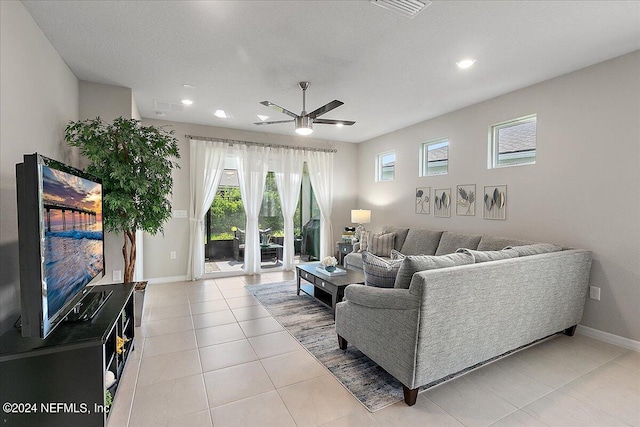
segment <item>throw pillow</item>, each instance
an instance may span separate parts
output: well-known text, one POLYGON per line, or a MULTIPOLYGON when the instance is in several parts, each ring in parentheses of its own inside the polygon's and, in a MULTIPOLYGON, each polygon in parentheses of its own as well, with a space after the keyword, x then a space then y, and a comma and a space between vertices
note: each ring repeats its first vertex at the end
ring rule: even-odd
POLYGON ((369 251, 378 256, 387 257, 391 256, 390 255, 392 249, 393 251, 396 234, 392 232, 393 233, 377 233, 372 235, 370 243, 369 251))
POLYGON ((473 255, 466 253, 455 253, 441 256, 419 255, 408 255, 404 258, 397 274, 394 286, 396 288, 408 289, 410 285, 414 273, 427 270, 449 267, 474 263, 473 255))
POLYGON ((361 253, 368 251, 369 247, 370 233, 371 232, 367 230, 363 230, 360 235, 360 246, 358 252, 361 253))
POLYGON ((520 246, 508 246, 504 249, 514 250, 521 256, 526 256, 561 251, 562 247, 553 244, 545 243, 540 243, 536 244, 520 246))
POLYGON ((389 261, 379 257, 369 252, 363 252, 362 256, 365 285, 370 286, 386 288, 392 288, 394 285, 398 271, 403 261, 401 260, 393 260, 389 261))
POLYGON ((463 248, 461 248, 456 251, 456 253, 466 253, 471 255, 475 258, 475 263, 479 263, 499 260, 504 259, 515 258, 519 256, 518 252, 513 249, 506 249, 498 251, 480 251, 463 248))
POLYGON ((392 249, 390 256, 392 260, 401 260, 405 258, 405 255, 394 249, 393 251, 392 249))
POLYGON ((465 234, 461 233, 456 233, 445 231, 442 236, 437 249, 434 255, 441 255, 454 253, 459 248, 464 248, 477 249, 477 248, 482 236, 480 235, 465 234))

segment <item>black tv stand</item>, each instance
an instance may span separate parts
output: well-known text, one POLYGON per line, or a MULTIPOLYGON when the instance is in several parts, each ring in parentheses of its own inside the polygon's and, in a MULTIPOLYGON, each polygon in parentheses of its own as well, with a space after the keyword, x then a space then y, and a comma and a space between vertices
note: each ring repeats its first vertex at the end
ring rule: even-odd
POLYGON ((129 357, 134 349, 135 320, 133 295, 135 283, 120 284, 95 286, 89 293, 109 293, 109 297, 98 296, 96 301, 103 303, 102 307, 89 321, 63 322, 44 339, 33 337, 22 337, 20 331, 12 328, 0 337, 0 402, 23 404, 0 414, 0 425, 29 426, 102 427, 107 425, 109 410, 107 394, 111 395, 115 401, 120 380, 129 357), (107 370, 113 372, 116 382, 108 387, 105 378, 107 370))
POLYGON ((64 321, 70 321, 70 322, 91 320, 100 310, 111 296, 113 291, 105 290, 107 291, 88 292, 85 297, 78 302, 65 318, 64 321))

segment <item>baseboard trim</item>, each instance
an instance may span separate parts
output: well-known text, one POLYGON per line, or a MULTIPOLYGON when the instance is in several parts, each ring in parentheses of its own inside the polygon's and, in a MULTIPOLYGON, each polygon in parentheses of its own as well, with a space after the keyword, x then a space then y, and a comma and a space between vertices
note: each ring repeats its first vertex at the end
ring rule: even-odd
POLYGON ((639 352, 640 352, 640 341, 637 341, 623 337, 599 330, 581 325, 578 325, 576 331, 577 333, 625 348, 639 352))
POLYGON ((153 284, 168 283, 173 282, 188 281, 189 279, 187 275, 186 275, 181 276, 165 277, 146 279, 149 284, 153 284))

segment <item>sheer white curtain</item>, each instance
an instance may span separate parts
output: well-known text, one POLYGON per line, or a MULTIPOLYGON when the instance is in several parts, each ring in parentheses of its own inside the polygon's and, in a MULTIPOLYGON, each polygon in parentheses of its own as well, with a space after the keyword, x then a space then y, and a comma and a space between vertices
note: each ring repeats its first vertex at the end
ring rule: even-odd
POLYGON ((261 272, 261 260, 258 221, 267 173, 267 164, 270 152, 270 147, 266 147, 251 145, 238 145, 237 150, 238 176, 241 196, 246 216, 246 226, 244 258, 244 270, 246 274, 252 275, 261 272))
POLYGON ((333 172, 334 152, 328 152, 312 151, 307 153, 306 159, 309 171, 309 178, 321 213, 320 228, 320 258, 334 254, 334 244, 332 234, 331 214, 333 197, 333 172))
POLYGON ((198 280, 204 273, 204 217, 212 203, 221 179, 224 169, 225 159, 228 148, 228 143, 217 141, 203 141, 190 139, 190 227, 189 274, 190 280, 198 280))
POLYGON ((305 155, 304 151, 300 150, 281 148, 272 148, 273 167, 284 220, 284 235, 283 264, 284 269, 288 271, 293 270, 294 266, 295 249, 294 244, 294 227, 293 220, 297 206, 300 192, 305 155))

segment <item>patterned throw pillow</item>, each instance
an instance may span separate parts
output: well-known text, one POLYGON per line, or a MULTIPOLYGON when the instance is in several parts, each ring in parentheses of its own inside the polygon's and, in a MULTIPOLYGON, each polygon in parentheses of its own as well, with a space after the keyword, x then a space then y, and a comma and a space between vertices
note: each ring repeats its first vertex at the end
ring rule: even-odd
POLYGON ((370 231, 366 230, 363 230, 360 235, 360 246, 358 252, 361 253, 368 251, 369 245, 370 235, 370 231))
POLYGON ((401 260, 405 258, 405 255, 398 251, 394 249, 391 252, 390 256, 392 260, 401 260))
POLYGON ((474 263, 474 256, 468 253, 455 253, 451 254, 438 256, 420 255, 407 255, 402 261, 401 267, 398 272, 394 286, 396 288, 408 289, 410 285, 414 273, 427 270, 443 268, 474 263))
POLYGON ((403 262, 402 259, 389 261, 379 257, 369 252, 363 252, 362 256, 365 285, 370 286, 386 288, 392 288, 394 285, 398 271, 403 262))
POLYGON ((378 233, 374 234, 371 238, 370 246, 368 250, 374 254, 378 256, 385 257, 389 257, 394 247, 394 243, 396 235, 393 231, 390 233, 378 233))

